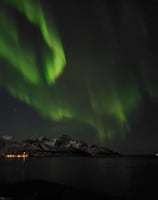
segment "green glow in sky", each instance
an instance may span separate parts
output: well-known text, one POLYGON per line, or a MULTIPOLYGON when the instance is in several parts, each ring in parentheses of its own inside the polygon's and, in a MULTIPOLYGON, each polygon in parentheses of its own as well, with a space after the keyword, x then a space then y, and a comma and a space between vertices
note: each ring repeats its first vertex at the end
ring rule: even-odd
MULTIPOLYGON (((83 63, 78 70, 76 66, 73 66, 83 77, 77 75, 73 80, 70 66, 66 66, 66 59, 61 41, 52 19, 48 18, 44 10, 40 4, 33 0, 6 0, 0 11, 0 84, 10 92, 10 94, 36 109, 42 117, 57 121, 73 119, 80 121, 95 128, 101 141, 113 138, 115 134, 123 133, 129 126, 129 118, 134 109, 140 104, 142 96, 138 86, 139 82, 130 71, 124 74, 116 70, 116 64, 110 64, 108 56, 104 56, 103 70, 98 70, 99 63, 95 66, 83 63), (34 46, 29 35, 26 41, 21 39, 20 33, 23 32, 17 21, 16 17, 10 13, 10 8, 22 16, 30 26, 28 33, 23 33, 26 35, 32 34, 30 30, 36 28, 40 34, 41 46, 40 55, 37 54, 38 50, 34 46), (116 75, 120 76, 121 82, 115 80, 116 75), (69 69, 65 75, 65 66, 69 69), (87 74, 84 68, 89 69, 87 74), (94 76, 99 72, 99 76, 94 76), (30 44, 28 42, 30 38, 30 44), (69 80, 67 83, 65 80, 69 80)), ((122 71, 128 71, 125 64, 123 62, 122 71)), ((113 40, 113 39, 111 35, 106 41, 113 40)), ((112 63, 114 58, 111 55, 112 63)), ((109 46, 111 47, 111 42, 109 46)))
POLYGON ((10 18, 2 9, 0 12, 0 38, 0 51, 1 57, 7 61, 8 63, 22 74, 24 78, 25 79, 34 84, 40 82, 40 77, 38 71, 38 69, 35 62, 34 53, 30 50, 22 48, 20 43, 18 35, 18 31, 16 25, 14 21, 10 19, 10 18))
MULTIPOLYGON (((66 62, 63 48, 59 37, 55 28, 54 24, 49 22, 46 17, 42 8, 40 5, 31 0, 9 0, 7 2, 14 6, 20 12, 33 24, 38 27, 41 32, 43 39, 50 51, 50 53, 43 52, 44 60, 44 64, 45 77, 48 83, 54 82, 62 72, 65 66, 66 62)), ((3 57, 21 72, 25 78, 32 82, 36 83, 40 82, 40 76, 38 72, 38 67, 35 58, 34 52, 30 49, 26 49, 22 46, 21 46, 18 34, 18 28, 14 20, 10 18, 7 14, 2 11, 1 14, 1 34, 0 38, 1 46, 0 50, 3 57)))

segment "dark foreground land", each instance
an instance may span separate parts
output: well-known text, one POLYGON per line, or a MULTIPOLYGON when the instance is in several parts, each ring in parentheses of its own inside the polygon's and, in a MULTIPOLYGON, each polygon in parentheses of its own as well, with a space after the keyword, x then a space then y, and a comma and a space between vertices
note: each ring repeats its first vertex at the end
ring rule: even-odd
POLYGON ((121 197, 110 195, 103 193, 99 193, 91 191, 77 189, 66 186, 61 184, 53 183, 45 181, 27 181, 29 182, 10 183, 6 183, 0 184, 0 200, 45 200, 49 199, 56 200, 62 200, 67 199, 71 200, 92 199, 103 200, 101 199, 108 200, 121 200, 125 198, 121 197))

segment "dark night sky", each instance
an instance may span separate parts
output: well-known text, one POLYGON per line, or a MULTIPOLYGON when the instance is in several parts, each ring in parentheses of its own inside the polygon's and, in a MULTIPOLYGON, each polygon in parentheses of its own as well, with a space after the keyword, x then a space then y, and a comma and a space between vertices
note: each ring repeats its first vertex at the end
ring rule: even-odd
MULTIPOLYGON (((158 130, 157 126, 158 122, 157 112, 158 114, 158 82, 157 78, 158 70, 158 60, 157 56, 158 52, 158 30, 157 26, 158 16, 157 12, 158 4, 156 0, 146 1, 104 1, 104 3, 97 1, 91 1, 91 3, 78 1, 57 1, 42 0, 41 4, 47 16, 45 20, 49 22, 55 22, 65 54, 66 60, 66 64, 60 75, 56 78, 55 82, 47 83, 47 77, 44 73, 44 67, 42 67, 46 59, 44 56, 52 50, 54 58, 56 49, 48 49, 47 41, 42 34, 38 22, 35 24, 28 20, 26 14, 17 9, 17 5, 10 5, 4 0, 0 5, 0 11, 3 10, 5 14, 1 14, 0 27, 0 135, 10 135, 21 138, 44 136, 53 137, 59 136, 63 134, 68 134, 73 137, 92 143, 100 144, 119 152, 132 153, 153 153, 157 152, 158 130), (26 74, 22 70, 25 64, 19 65, 15 60, 25 59, 24 63, 28 61, 25 55, 30 55, 35 58, 38 66, 38 71, 41 82, 35 85, 28 77, 34 77, 33 72, 28 70, 26 74), (16 30, 21 47, 21 53, 15 43, 5 44, 1 41, 10 41, 7 37, 12 37, 16 30), (27 54, 24 50, 25 46, 31 51, 27 54), (7 14, 7 20, 2 20, 7 14), (13 18, 15 23, 12 28, 13 22, 13 18)), ((51 25, 47 25, 49 31, 51 25)))

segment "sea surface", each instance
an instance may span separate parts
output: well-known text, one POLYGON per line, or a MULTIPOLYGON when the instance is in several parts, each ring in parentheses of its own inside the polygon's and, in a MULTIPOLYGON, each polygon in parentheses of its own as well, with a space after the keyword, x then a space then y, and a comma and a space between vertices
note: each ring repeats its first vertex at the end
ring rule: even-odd
POLYGON ((143 157, 132 157, 98 158, 76 157, 64 157, 42 158, 29 158, 25 160, 11 159, 0 159, 0 182, 4 183, 9 182, 14 182, 36 180, 45 180, 49 181, 63 184, 77 188, 81 189, 85 189, 95 191, 104 192, 108 194, 112 194, 127 197, 129 197, 134 200, 136 196, 145 197, 151 197, 157 195, 158 187, 158 157, 143 157))

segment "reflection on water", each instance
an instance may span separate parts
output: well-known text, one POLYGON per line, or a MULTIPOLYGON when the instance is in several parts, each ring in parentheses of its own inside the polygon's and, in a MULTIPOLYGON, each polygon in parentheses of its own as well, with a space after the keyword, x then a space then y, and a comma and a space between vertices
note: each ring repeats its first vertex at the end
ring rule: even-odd
POLYGON ((66 184, 70 186, 74 186, 80 188, 90 189, 91 190, 102 191, 119 195, 133 195, 139 192, 153 192, 157 185, 155 181, 158 177, 158 159, 140 158, 86 158, 64 157, 57 157, 53 158, 30 158, 26 160, 16 160, 0 159, 0 182, 12 182, 39 179, 51 181, 66 184))

